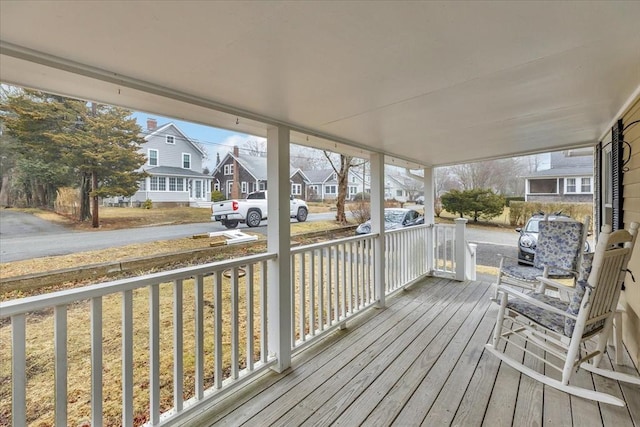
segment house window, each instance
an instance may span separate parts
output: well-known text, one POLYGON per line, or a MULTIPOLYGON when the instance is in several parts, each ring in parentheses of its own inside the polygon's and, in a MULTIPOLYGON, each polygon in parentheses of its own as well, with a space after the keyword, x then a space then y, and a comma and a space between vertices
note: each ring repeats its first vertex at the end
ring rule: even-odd
POLYGON ((234 171, 234 166, 231 162, 231 164, 228 164, 224 165, 224 175, 233 175, 234 171))
POLYGON ((158 191, 166 191, 166 178, 164 177, 158 177, 158 191))
POLYGON ((292 183, 291 193, 294 195, 301 195, 302 191, 302 187, 301 184, 292 183))
POLYGON ((396 190, 396 197, 402 197, 403 195, 403 190, 396 190))
POLYGON ((150 191, 158 191, 158 178, 157 176, 154 176, 150 177, 150 191))
POLYGON ((332 180, 337 181, 337 174, 334 172, 331 177, 332 180))
POLYGON ((169 191, 183 191, 183 178, 170 177, 169 180, 169 191))
POLYGON ((584 177, 582 178, 581 179, 581 192, 584 193, 591 193, 593 192, 592 185, 592 178, 590 177, 584 177))
POLYGON ((213 186, 214 191, 220 191, 220 183, 216 181, 213 186))
POLYGON ((565 178, 565 194, 571 194, 592 193, 592 181, 591 177, 583 177, 579 178, 565 178))
POLYGON ((357 194, 358 190, 359 189, 355 186, 350 186, 349 189, 349 193, 350 195, 354 195, 357 194))
POLYGON ((248 194, 248 183, 246 182, 241 182, 241 192, 246 194, 247 192, 248 194))
POLYGON ((254 182, 250 182, 249 185, 249 192, 255 192, 256 190, 256 183, 254 182))
POLYGON ((200 180, 196 180, 195 183, 195 197, 198 198, 202 198, 202 181, 200 180))
POLYGON ((191 155, 188 153, 183 153, 182 157, 183 157, 182 163, 183 161, 183 168, 188 169, 190 169, 191 165, 191 155))
POLYGON ((142 191, 146 191, 146 179, 142 179, 144 180, 139 181, 139 190, 142 191))
POLYGON ((262 191, 266 190, 266 183, 263 181, 259 183, 259 190, 262 191))
POLYGON ((555 178, 552 179, 535 179, 529 180, 529 194, 558 194, 558 180, 555 178))
POLYGON ((171 135, 166 135, 166 143, 169 144, 175 144, 175 137, 171 135))
POLYGON ((325 194, 335 194, 337 193, 335 185, 326 185, 325 188, 325 194))
POLYGON ((148 151, 149 165, 152 166, 158 166, 158 150, 153 149, 149 149, 148 151))

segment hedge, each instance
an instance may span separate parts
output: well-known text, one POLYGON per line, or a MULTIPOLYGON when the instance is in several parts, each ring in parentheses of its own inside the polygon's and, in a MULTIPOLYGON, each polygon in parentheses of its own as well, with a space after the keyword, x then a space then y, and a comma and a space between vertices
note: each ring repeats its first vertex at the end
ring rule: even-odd
POLYGON ((551 214, 559 212, 581 221, 588 215, 591 219, 590 229, 592 228, 593 210, 593 203, 562 203, 530 202, 511 201, 509 213, 510 225, 521 225, 533 215, 541 212, 551 214))

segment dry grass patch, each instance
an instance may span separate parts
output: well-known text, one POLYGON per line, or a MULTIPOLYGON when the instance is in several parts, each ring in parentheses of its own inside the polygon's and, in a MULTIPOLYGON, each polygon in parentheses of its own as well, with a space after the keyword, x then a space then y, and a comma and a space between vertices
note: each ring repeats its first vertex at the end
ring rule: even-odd
MULTIPOLYGON (((146 256, 157 255, 210 247, 214 239, 206 238, 202 239, 185 238, 181 239, 158 241, 150 243, 133 244, 100 250, 90 251, 66 255, 31 259, 0 264, 1 277, 5 278, 77 267, 81 267, 101 263, 123 261, 129 259, 146 256)), ((220 241, 219 237, 214 241, 220 241)))
MULTIPOLYGON (((29 315, 27 325, 27 420, 30 425, 53 425, 54 402, 53 316, 48 312, 29 315)), ((90 312, 89 303, 85 300, 68 307, 68 418, 70 425, 78 425, 90 419, 91 383, 90 312)), ((121 355, 122 349, 121 294, 103 297, 103 401, 105 425, 121 425, 122 376, 121 355)), ((149 393, 149 288, 133 291, 133 327, 134 425, 140 425, 148 421, 149 393)), ((160 284, 160 393, 161 413, 173 407, 173 332, 174 328, 173 307, 174 283, 160 284)), ((184 399, 194 396, 195 378, 195 365, 194 280, 185 280, 182 288, 183 304, 179 309, 183 314, 184 362, 184 399)), ((215 379, 215 352, 214 278, 208 276, 204 281, 204 355, 205 361, 204 388, 213 387, 215 379)), ((7 344, 0 346, 0 378, 4 379, 0 384, 0 420, 11 422, 11 327, 6 323, 0 330, 0 342, 7 344)), ((231 362, 231 315, 231 280, 222 277, 222 324, 217 326, 222 330, 222 379, 229 377, 231 362)), ((239 369, 246 365, 247 331, 244 322, 239 322, 239 369)), ((241 282, 239 288, 239 319, 247 319, 247 296, 245 284, 241 282)), ((255 337, 260 335, 260 309, 254 313, 255 337)), ((259 342, 255 341, 253 361, 258 361, 260 356, 259 342)), ((254 301, 259 301, 260 289, 257 285, 253 292, 254 301)), ((260 271, 255 276, 254 283, 259 283, 260 271)))

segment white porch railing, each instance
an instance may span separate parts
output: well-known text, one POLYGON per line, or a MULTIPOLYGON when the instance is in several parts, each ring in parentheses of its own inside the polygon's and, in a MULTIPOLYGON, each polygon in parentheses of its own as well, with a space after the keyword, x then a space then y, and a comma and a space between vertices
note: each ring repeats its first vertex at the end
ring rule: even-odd
POLYGON ((376 303, 374 288, 374 271, 373 266, 375 233, 365 236, 348 238, 294 248, 291 251, 292 279, 292 320, 291 329, 293 348, 298 349, 315 338, 337 327, 342 327, 347 319, 376 303))
POLYGON ((428 253, 429 238, 431 234, 431 227, 427 225, 417 226, 389 231, 385 233, 385 272, 386 276, 385 285, 386 293, 390 294, 422 278, 430 272, 428 253))
POLYGON ((434 255, 433 266, 434 274, 445 277, 455 278, 456 268, 455 256, 456 252, 456 241, 455 236, 456 226, 447 224, 434 224, 433 237, 434 255))
MULTIPOLYGON (((228 389, 272 364, 267 351, 266 280, 267 263, 277 255, 268 253, 228 261, 181 269, 6 302, 0 305, 0 317, 11 319, 11 339, 3 334, 0 358, 5 364, 11 360, 11 422, 15 427, 37 422, 38 413, 27 415, 28 406, 40 406, 39 412, 54 412, 55 426, 78 425, 78 414, 90 413, 91 425, 131 425, 146 421, 152 425, 179 418, 187 408, 195 409, 212 395, 228 389), (37 384, 38 402, 27 390, 33 391, 34 385, 28 383, 33 370, 51 364, 55 369, 55 380, 49 391, 46 384, 37 384), (48 355, 39 354, 37 361, 30 353, 33 336, 49 328, 53 328, 53 345, 48 355), (102 391, 107 381, 122 384, 116 394, 120 402, 121 419, 106 418, 103 410, 106 405, 119 405, 102 391), (86 396, 68 396, 70 372, 91 384, 86 396), (91 408, 79 409, 69 401, 90 401, 91 408), (161 387, 161 383, 172 383, 172 388, 161 387), (48 400, 52 401, 53 409, 45 404, 48 400), (121 371, 119 376, 112 375, 107 373, 121 371), (69 421, 70 410, 74 419, 69 421)), ((76 382, 73 393, 83 388, 76 382)))
MULTIPOLYGON (((92 426, 115 424, 130 425, 146 422, 151 425, 173 424, 190 416, 212 398, 228 391, 275 363, 267 347, 270 325, 267 320, 267 265, 278 255, 268 253, 149 275, 11 301, 0 304, 0 320, 10 319, 10 325, 0 323, 0 341, 12 343, 0 347, 0 359, 11 362, 11 415, 13 425, 20 426, 41 421, 26 409, 34 403, 32 374, 42 365, 51 364, 55 369, 55 381, 37 384, 38 392, 52 402, 49 406, 40 401, 39 413, 54 412, 55 425, 66 426, 90 416, 92 426), (30 331, 50 328, 53 344, 44 353, 32 354, 33 340, 47 341, 39 334, 37 339, 30 331), (115 399, 103 391, 106 384, 118 384, 115 399), (118 407, 116 419, 105 416, 106 405, 118 407), (85 395, 80 396, 78 381, 90 383, 85 395), (75 373, 70 385, 69 372, 75 373)), ((376 233, 299 247, 291 249, 291 323, 292 351, 297 351, 379 302, 375 290, 376 233)), ((456 268, 466 264, 456 259, 456 235, 465 224, 415 226, 385 233, 384 293, 391 294, 435 271, 456 278, 456 268)), ((8 397, 8 385, 4 386, 0 394, 8 397)))

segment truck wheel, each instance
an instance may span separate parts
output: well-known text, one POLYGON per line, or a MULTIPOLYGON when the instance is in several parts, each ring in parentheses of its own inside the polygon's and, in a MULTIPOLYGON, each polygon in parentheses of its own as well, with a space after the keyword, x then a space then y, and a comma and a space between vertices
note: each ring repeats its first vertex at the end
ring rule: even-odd
POLYGON ((250 227, 256 227, 260 225, 261 220, 262 220, 260 211, 256 210, 251 210, 247 213, 246 222, 247 226, 250 227))
POLYGON ((302 207, 298 209, 298 210, 296 218, 298 222, 305 222, 307 218, 308 212, 306 208, 302 207))
POLYGON ((225 227, 229 229, 233 229, 237 227, 239 222, 236 220, 225 220, 227 221, 222 221, 222 223, 225 227))

